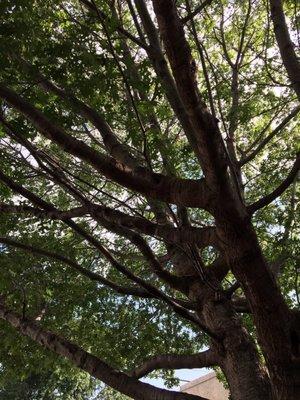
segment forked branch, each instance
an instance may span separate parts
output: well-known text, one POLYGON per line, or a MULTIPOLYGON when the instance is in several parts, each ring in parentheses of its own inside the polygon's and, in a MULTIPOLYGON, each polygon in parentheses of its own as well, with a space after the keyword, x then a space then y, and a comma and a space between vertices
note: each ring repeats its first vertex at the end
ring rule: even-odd
POLYGON ((204 180, 180 179, 156 173, 146 174, 142 177, 138 170, 137 173, 128 170, 126 166, 119 163, 114 159, 98 152, 83 142, 68 134, 59 126, 54 124, 39 110, 32 105, 22 97, 12 90, 0 84, 0 97, 6 101, 13 107, 29 119, 42 135, 56 144, 66 152, 75 156, 88 163, 107 178, 127 188, 153 198, 172 203, 185 206, 209 208, 210 201, 209 192, 204 180))

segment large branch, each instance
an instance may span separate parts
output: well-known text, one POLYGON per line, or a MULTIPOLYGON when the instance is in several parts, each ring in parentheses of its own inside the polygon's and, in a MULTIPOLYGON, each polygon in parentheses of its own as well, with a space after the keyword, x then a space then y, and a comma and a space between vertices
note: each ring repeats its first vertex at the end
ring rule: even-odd
POLYGON ((105 219, 109 222, 115 223, 122 227, 135 230, 139 232, 154 237, 164 238, 169 243, 195 243, 202 248, 209 245, 218 246, 215 228, 212 226, 200 228, 196 227, 185 227, 182 229, 162 224, 154 223, 144 218, 127 215, 117 210, 114 210, 108 207, 94 204, 74 208, 69 210, 61 211, 49 211, 25 205, 17 205, 0 203, 0 212, 17 213, 23 213, 33 215, 39 218, 45 218, 62 220, 68 218, 82 217, 91 214, 105 219))
MULTIPOLYGON (((155 274, 173 287, 184 289, 185 284, 179 277, 175 276, 163 269, 144 239, 135 233, 128 229, 109 222, 100 217, 95 216, 96 221, 100 222, 101 225, 115 233, 125 237, 134 243, 139 249, 149 263, 151 268, 155 274)), ((0 171, 0 180, 16 193, 20 194, 38 207, 44 210, 51 215, 57 215, 61 212, 50 203, 46 202, 38 196, 22 186, 15 182, 0 171)), ((108 255, 108 261, 111 261, 110 254, 106 252, 105 248, 92 236, 85 231, 63 212, 61 218, 68 226, 90 243, 107 258, 108 255)), ((27 212, 33 209, 28 208, 28 206, 21 206, 21 210, 25 208, 27 212)), ((35 210, 36 215, 40 216, 39 212, 35 210)))
MULTIPOLYGON (((57 183, 65 189, 84 205, 81 210, 80 206, 73 210, 61 212, 50 207, 50 212, 48 209, 44 210, 35 209, 28 206, 15 206, 2 204, 0 210, 5 211, 30 212, 40 217, 44 214, 51 218, 58 218, 64 221, 73 217, 81 215, 82 210, 87 210, 95 220, 108 230, 124 237, 131 241, 141 252, 152 270, 156 275, 167 283, 173 288, 186 294, 187 292, 189 283, 187 279, 183 279, 172 274, 163 268, 144 238, 133 231, 120 224, 117 218, 108 219, 105 212, 101 214, 96 211, 98 206, 94 205, 84 197, 75 188, 70 186, 62 177, 61 170, 59 174, 46 168, 47 172, 52 176, 53 182, 57 183)), ((164 229, 165 237, 175 232, 175 240, 181 240, 182 236, 188 240, 192 233, 194 233, 194 238, 198 238, 197 242, 198 246, 204 247, 209 244, 217 246, 215 231, 213 227, 202 228, 200 237, 200 229, 196 234, 192 230, 187 232, 189 235, 181 235, 185 230, 176 230, 173 226, 166 223, 164 219, 161 223, 169 228, 166 233, 164 229)), ((25 139, 21 138, 21 143, 25 145, 28 150, 37 160, 43 170, 45 167, 39 158, 42 157, 33 146, 29 142, 23 143, 25 139)), ((182 301, 176 300, 176 303, 181 305, 185 308, 194 308, 182 301)), ((100 211, 106 210, 114 215, 113 210, 99 206, 100 211)), ((19 188, 21 194, 24 195, 24 190, 19 188)), ((122 218, 126 218, 124 214, 120 213, 122 218)), ((169 243, 171 241, 166 238, 166 242, 169 243)), ((24 196, 28 198, 28 193, 24 196)), ((143 221, 142 217, 139 221, 143 221)), ((30 200, 32 201, 32 195, 30 200)))
POLYGON ((177 87, 181 99, 193 130, 200 159, 200 163, 209 185, 218 189, 225 186, 227 182, 226 166, 228 161, 223 141, 216 120, 209 112, 206 106, 200 96, 197 85, 196 76, 195 61, 193 60, 190 47, 185 37, 183 25, 178 15, 175 2, 171 0, 160 1, 158 0, 152 0, 159 28, 177 87))
POLYGON ((151 400, 155 399, 174 400, 208 400, 201 397, 183 393, 169 391, 157 388, 148 384, 138 381, 138 379, 131 377, 126 374, 114 369, 99 358, 87 352, 77 345, 50 331, 46 330, 38 324, 12 311, 4 304, 0 304, 0 318, 6 321, 20 332, 42 346, 71 361, 71 363, 118 391, 136 400, 151 400))
MULTIPOLYGON (((202 329, 208 335, 218 341, 222 338, 216 335, 194 314, 188 311, 185 307, 185 303, 189 306, 189 303, 183 302, 171 298, 150 283, 137 276, 117 261, 112 255, 99 241, 70 219, 66 218, 62 220, 72 229, 96 248, 113 267, 120 272, 127 278, 141 287, 153 295, 153 296, 162 300, 169 306, 180 316, 186 319, 202 329)), ((53 205, 46 202, 33 193, 13 181, 0 171, 0 179, 7 184, 7 186, 31 201, 32 203, 49 211, 58 211, 53 205)), ((162 270, 158 261, 157 261, 148 245, 142 240, 140 246, 142 252, 153 266, 158 276, 166 277, 164 278, 167 280, 174 277, 167 271, 162 270)), ((181 279, 175 276, 174 279, 179 280, 181 279)))
POLYGON ((40 86, 47 92, 51 92, 55 94, 60 98, 66 101, 84 118, 88 119, 97 129, 101 135, 105 146, 110 155, 118 161, 125 165, 130 169, 134 169, 140 166, 139 160, 138 160, 131 155, 128 146, 127 146, 120 142, 118 138, 100 113, 92 108, 76 97, 74 95, 69 89, 64 89, 58 86, 46 78, 39 70, 17 55, 13 53, 13 58, 17 60, 24 69, 30 73, 38 82, 40 86))
POLYGON ((183 129, 188 140, 194 152, 200 161, 200 157, 196 140, 193 132, 193 128, 190 122, 189 117, 185 109, 177 89, 176 84, 172 75, 160 44, 160 39, 155 26, 152 20, 146 4, 144 0, 135 0, 135 4, 137 9, 150 44, 147 50, 147 54, 162 85, 167 99, 183 129))
POLYGON ((273 21, 275 35, 278 45, 282 59, 283 63, 288 74, 290 80, 299 100, 300 100, 300 63, 299 59, 296 54, 293 42, 291 40, 283 9, 282 0, 270 0, 271 17, 273 21))
POLYGON ((96 151, 87 145, 82 141, 75 138, 68 134, 60 127, 52 123, 41 111, 37 109, 14 91, 0 84, 0 96, 12 106, 30 120, 41 133, 68 153, 73 155, 88 163, 107 178, 127 188, 147 196, 168 202, 184 206, 209 208, 210 201, 207 188, 204 180, 179 179, 174 177, 169 177, 156 173, 150 173, 139 168, 136 172, 129 171, 126 167, 115 160, 96 151))
MULTIPOLYGON (((159 297, 154 293, 144 289, 138 286, 122 286, 110 280, 105 278, 99 274, 91 271, 81 266, 74 261, 64 256, 57 253, 51 252, 47 250, 39 248, 29 245, 4 237, 0 237, 0 243, 2 243, 12 247, 19 248, 32 254, 37 255, 43 256, 63 263, 72 269, 78 272, 82 275, 85 276, 91 280, 98 282, 107 287, 114 290, 117 294, 135 296, 140 298, 144 298, 159 299, 159 297)), ((184 308, 194 309, 195 306, 191 302, 180 299, 174 298, 167 296, 169 300, 175 303, 184 308)))
POLYGON ((155 370, 162 369, 178 369, 185 368, 190 369, 197 368, 210 367, 214 366, 218 364, 218 358, 215 352, 208 350, 201 353, 192 355, 161 355, 155 356, 146 361, 140 366, 134 369, 129 375, 133 376, 137 378, 141 378, 146 375, 155 370))
MULTIPOLYGON (((145 49, 150 60, 159 79, 160 79, 169 103, 182 126, 188 140, 199 160, 199 154, 194 136, 192 132, 193 130, 186 112, 177 91, 176 85, 172 76, 170 73, 167 63, 160 45, 160 40, 147 8, 147 6, 144 0, 135 0, 135 4, 142 21, 146 34, 150 44, 149 46, 140 46, 145 49)), ((90 3, 88 8, 96 14, 100 20, 105 20, 106 16, 96 5, 94 2, 83 0, 84 4, 90 3)), ((134 20, 136 18, 132 8, 130 8, 134 20)), ((120 25, 119 23, 116 28, 118 31, 120 25)))
MULTIPOLYGON (((128 31, 123 28, 119 23, 115 28, 118 32, 132 41, 142 48, 144 48, 146 51, 148 47, 146 43, 145 43, 141 40, 133 35, 128 31)), ((98 13, 99 12, 101 16, 104 20, 108 20, 108 18, 106 14, 98 9, 93 1, 85 0, 79 0, 88 10, 94 13, 98 13)))
POLYGON ((185 227, 182 229, 162 224, 154 223, 140 217, 128 216, 119 211, 110 209, 110 208, 102 206, 95 206, 94 211, 92 208, 91 212, 119 225, 135 230, 147 235, 163 238, 167 243, 195 243, 199 246, 204 247, 209 245, 218 246, 215 228, 214 226, 201 228, 193 227, 185 227))
POLYGON ((269 194, 254 203, 247 207, 249 212, 252 214, 258 210, 266 206, 275 200, 284 193, 284 192, 293 182, 297 177, 300 167, 300 153, 298 153, 298 154, 292 168, 291 169, 288 175, 282 183, 274 190, 269 194))
MULTIPOLYGON (((195 243, 201 247, 211 245, 218 247, 215 227, 209 227, 199 228, 187 226, 183 229, 177 228, 164 224, 156 224, 151 222, 146 219, 131 216, 109 208, 109 207, 100 206, 89 203, 89 205, 62 212, 48 212, 41 210, 35 210, 27 207, 27 211, 32 213, 40 217, 44 215, 55 219, 70 218, 83 216, 89 213, 106 219, 117 224, 130 229, 134 229, 142 233, 152 236, 156 236, 164 239, 169 243, 195 243)), ((90 119, 102 134, 103 140, 110 154, 127 166, 134 168, 138 165, 138 161, 131 156, 127 147, 120 143, 111 129, 97 112, 86 105, 69 93, 57 87, 38 72, 35 72, 40 83, 44 87, 48 90, 52 91, 62 98, 71 102, 79 111, 84 116, 90 119)), ((8 133, 25 145, 29 152, 33 153, 35 158, 40 158, 41 156, 38 151, 29 141, 13 131, 10 125, 0 115, 0 120, 4 125, 8 133)), ((32 70, 32 66, 28 64, 25 60, 20 60, 21 64, 27 69, 32 70)), ((13 212, 22 211, 22 207, 11 207, 13 212)), ((9 211, 9 206, 2 204, 1 210, 9 211)), ((49 172, 53 175, 53 170, 49 172)), ((74 195, 74 189, 71 194, 74 195)))

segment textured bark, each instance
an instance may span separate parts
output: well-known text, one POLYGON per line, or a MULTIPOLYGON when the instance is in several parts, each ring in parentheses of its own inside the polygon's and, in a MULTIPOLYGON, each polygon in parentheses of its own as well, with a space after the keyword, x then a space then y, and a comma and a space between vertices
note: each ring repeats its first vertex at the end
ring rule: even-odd
MULTIPOLYGON (((254 318, 258 339, 263 351, 271 378, 272 386, 274 393, 279 389, 286 390, 286 394, 278 396, 278 399, 284 399, 293 398, 292 394, 298 385, 297 381, 299 374, 299 370, 298 361, 294 359, 292 344, 292 336, 290 326, 290 313, 286 305, 283 300, 274 278, 263 257, 251 225, 247 224, 234 232, 230 232, 229 223, 226 228, 226 236, 228 241, 224 249, 226 259, 236 277, 242 286, 254 318), (239 243, 235 246, 233 243, 239 243), (286 389, 282 389, 284 385, 286 389)), ((225 232, 220 230, 220 236, 224 237, 225 232)), ((299 342, 299 337, 295 339, 299 342)))
POLYGON ((282 0, 270 0, 270 4, 271 16, 273 21, 274 29, 275 34, 278 45, 282 59, 284 65, 288 74, 290 80, 299 100, 300 100, 300 63, 295 51, 294 45, 291 40, 288 28, 286 22, 282 4, 282 0))
MULTIPOLYGON (((233 304, 220 289, 220 278, 214 269, 203 271, 202 279, 190 280, 188 296, 191 302, 195 304, 196 311, 200 319, 214 332, 222 339, 220 340, 212 340, 210 354, 214 354, 216 360, 218 365, 222 370, 227 379, 230 388, 230 392, 233 400, 267 400, 271 399, 271 389, 268 376, 261 363, 260 357, 253 341, 248 333, 242 325, 240 318, 235 312, 233 304)), ((171 255, 172 259, 176 257, 178 271, 195 271, 193 262, 185 253, 178 255, 175 249, 171 255)))
POLYGON ((282 384, 286 387, 286 382, 290 383, 291 390, 286 390, 286 396, 292 393, 296 384, 297 366, 295 372, 292 351, 292 339, 290 329, 290 314, 288 308, 272 275, 267 266, 258 243, 256 235, 251 225, 249 216, 243 204, 229 184, 224 165, 220 135, 215 123, 209 115, 197 92, 194 74, 191 68, 192 61, 191 54, 188 44, 184 37, 184 32, 174 4, 171 0, 163 1, 153 0, 154 10, 157 16, 159 28, 165 44, 166 50, 176 82, 179 94, 186 109, 197 137, 201 154, 201 164, 208 184, 216 196, 216 201, 212 212, 216 221, 217 234, 222 244, 221 247, 227 263, 242 286, 249 303, 251 311, 254 317, 259 342, 263 350, 272 379, 273 390, 276 392, 282 384), (281 383, 278 373, 280 369, 281 383))
POLYGON ((157 1, 153 1, 154 10, 156 14, 160 31, 165 45, 166 51, 176 83, 177 89, 191 125, 193 129, 193 138, 196 143, 198 153, 200 157, 199 161, 204 173, 210 188, 216 189, 216 183, 223 185, 226 180, 226 156, 224 152, 221 135, 214 117, 212 117, 199 95, 196 83, 195 71, 193 67, 194 63, 189 46, 184 36, 183 26, 177 13, 175 3, 171 1, 157 1))
POLYGON ((215 227, 211 226, 201 228, 193 227, 186 227, 183 229, 177 228, 163 224, 154 223, 144 218, 127 215, 125 213, 103 206, 92 204, 64 211, 49 211, 24 205, 16 205, 0 203, 0 212, 5 213, 29 214, 41 218, 45 218, 62 220, 66 218, 82 217, 91 214, 104 219, 121 227, 132 229, 144 234, 165 239, 168 243, 195 243, 200 247, 213 246, 218 247, 218 244, 215 227))
POLYGON ((22 333, 44 347, 70 360, 75 365, 87 372, 92 376, 102 381, 106 384, 126 395, 136 400, 202 400, 208 400, 201 397, 183 393, 178 393, 156 388, 148 384, 140 382, 138 380, 112 368, 100 359, 85 351, 80 347, 53 333, 44 329, 36 323, 19 315, 9 309, 4 304, 0 304, 0 317, 22 333))
POLYGON ((191 285, 189 298, 198 304, 198 314, 200 318, 204 320, 207 325, 223 339, 221 343, 213 343, 213 350, 216 352, 219 365, 226 377, 229 385, 231 395, 233 400, 264 400, 271 399, 270 383, 266 373, 261 364, 255 345, 247 332, 242 326, 240 319, 236 313, 230 301, 221 295, 217 296, 215 291, 205 283, 199 284, 199 282, 191 285))
POLYGON ((140 174, 141 171, 133 172, 112 158, 97 152, 82 141, 75 138, 69 135, 60 127, 54 124, 48 119, 43 114, 15 92, 1 84, 0 87, 0 97, 4 99, 29 119, 44 136, 58 145, 66 152, 78 157, 91 165, 98 171, 106 177, 123 186, 151 197, 176 204, 194 207, 200 206, 204 208, 209 208, 210 201, 208 188, 203 180, 182 180, 177 178, 169 177, 156 173, 153 173, 149 176, 148 172, 140 174))

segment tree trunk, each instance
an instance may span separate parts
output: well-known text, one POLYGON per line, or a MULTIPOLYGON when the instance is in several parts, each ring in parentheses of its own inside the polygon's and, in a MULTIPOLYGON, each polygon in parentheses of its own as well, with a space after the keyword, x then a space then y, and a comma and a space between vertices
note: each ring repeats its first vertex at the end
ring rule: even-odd
MULTIPOLYGON (((190 286, 188 296, 191 301, 197 304, 197 313, 201 320, 205 322, 206 326, 222 339, 220 342, 214 340, 211 347, 217 354, 219 365, 227 380, 233 400, 271 400, 271 391, 270 382, 266 372, 263 368, 256 347, 246 329, 242 327, 241 319, 234 310, 231 302, 218 291, 221 289, 219 282, 212 273, 204 270, 205 278, 201 281, 198 276, 190 286)), ((184 254, 178 254, 178 250, 172 252, 172 263, 177 266, 176 272, 181 275, 195 275, 195 270, 192 260, 184 254)))
POLYGON ((298 399, 299 383, 299 355, 294 352, 292 342, 294 341, 297 348, 299 344, 299 337, 291 331, 291 315, 285 303, 273 276, 264 259, 254 231, 250 223, 245 222, 234 226, 229 224, 218 226, 219 235, 222 239, 224 253, 227 261, 237 279, 241 283, 254 318, 259 344, 261 345, 271 379, 272 390, 276 400, 298 399))
POLYGON ((191 290, 190 295, 195 300, 199 299, 199 293, 202 299, 210 299, 204 303, 199 315, 205 322, 208 327, 218 334, 222 339, 222 343, 213 343, 213 348, 217 351, 220 361, 220 367, 226 377, 230 390, 231 395, 233 400, 267 400, 271 399, 271 394, 270 383, 265 370, 262 367, 259 356, 252 339, 247 332, 242 326, 240 318, 235 312, 230 302, 226 299, 220 299, 216 298, 216 292, 211 291, 213 290, 202 285, 202 288, 197 282, 191 290))

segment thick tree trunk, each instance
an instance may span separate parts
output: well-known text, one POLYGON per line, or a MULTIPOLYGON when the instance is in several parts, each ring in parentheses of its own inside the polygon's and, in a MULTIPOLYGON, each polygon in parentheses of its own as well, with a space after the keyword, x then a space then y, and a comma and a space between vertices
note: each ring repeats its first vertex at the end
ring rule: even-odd
POLYGON ((176 273, 182 276, 189 276, 193 275, 193 283, 190 284, 188 296, 191 301, 197 304, 197 314, 210 330, 214 332, 217 336, 221 338, 220 342, 214 340, 211 347, 217 355, 218 364, 226 377, 230 390, 231 395, 233 400, 271 400, 271 388, 269 379, 260 359, 258 352, 254 343, 247 331, 242 325, 240 318, 234 310, 230 301, 221 294, 219 282, 212 273, 208 271, 204 271, 205 276, 203 280, 196 274, 193 260, 185 254, 178 252, 178 249, 172 248, 171 256, 173 264, 176 266, 176 273))
POLYGON ((271 392, 270 383, 266 373, 261 364, 257 350, 251 338, 245 329, 242 327, 240 318, 235 312, 227 299, 218 299, 212 289, 202 284, 195 283, 190 292, 190 297, 195 301, 199 300, 199 295, 206 300, 201 309, 198 315, 204 320, 208 327, 218 334, 222 339, 222 343, 214 343, 213 347, 217 353, 219 358, 219 364, 226 378, 229 385, 231 395, 233 400, 267 400, 271 399, 271 392))
POLYGON ((273 276, 264 259, 251 224, 247 222, 232 224, 233 217, 231 221, 226 224, 218 223, 218 233, 220 237, 226 259, 237 279, 241 283, 251 309, 255 323, 259 342, 262 348, 270 376, 275 400, 281 400, 296 399, 299 388, 299 378, 300 374, 299 363, 299 355, 294 352, 292 343, 299 344, 299 337, 291 329, 291 315, 281 295, 273 276))
POLYGON ((199 95, 194 73, 191 68, 192 60, 192 54, 185 37, 184 30, 175 5, 171 0, 166 1, 152 0, 159 27, 177 86, 179 94, 186 109, 199 147, 199 153, 201 157, 201 166, 213 198, 210 211, 216 220, 217 234, 220 240, 222 253, 235 276, 242 286, 249 303, 254 318, 258 339, 263 351, 272 380, 275 391, 279 390, 280 382, 276 377, 279 370, 283 374, 282 379, 287 382, 291 382, 290 378, 292 365, 292 353, 289 310, 271 273, 268 268, 263 256, 255 233, 250 221, 251 217, 232 183, 224 165, 225 154, 221 135, 215 122, 209 115, 199 95))
POLYGON ((215 305, 215 320, 213 324, 219 323, 225 329, 225 336, 223 341, 224 351, 224 355, 221 359, 220 365, 227 379, 233 400, 255 400, 270 399, 270 390, 269 381, 266 374, 261 365, 257 351, 252 340, 247 332, 241 325, 239 318, 232 312, 231 307, 226 304, 215 305))
POLYGON ((283 365, 280 369, 279 367, 276 371, 272 371, 272 384, 273 398, 276 400, 300 400, 300 370, 299 365, 290 364, 289 366, 283 365))
POLYGON ((169 253, 177 274, 184 278, 191 277, 190 281, 188 297, 192 302, 197 304, 197 314, 210 330, 214 332, 217 336, 221 338, 221 342, 213 341, 211 348, 216 352, 218 360, 218 364, 226 377, 230 390, 231 395, 233 400, 271 400, 271 387, 269 378, 266 371, 263 367, 256 347, 252 339, 246 330, 242 325, 241 320, 235 311, 230 301, 221 294, 220 280, 216 278, 213 272, 204 269, 204 279, 200 277, 195 270, 194 260, 185 253, 179 251, 177 247, 170 246, 169 253))

